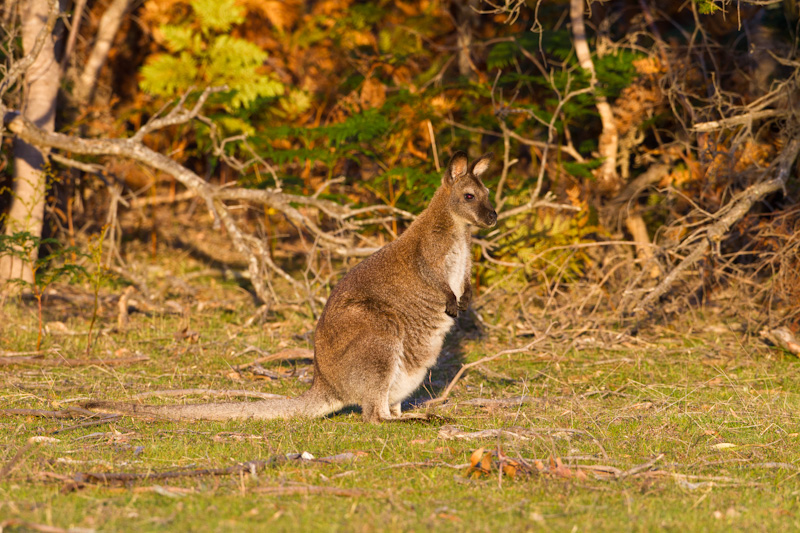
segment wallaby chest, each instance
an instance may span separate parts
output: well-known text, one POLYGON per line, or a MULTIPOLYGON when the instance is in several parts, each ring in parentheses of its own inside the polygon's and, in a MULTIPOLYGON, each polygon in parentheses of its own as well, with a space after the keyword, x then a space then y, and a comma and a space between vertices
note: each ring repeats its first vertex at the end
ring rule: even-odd
POLYGON ((444 264, 445 268, 445 276, 449 286, 457 299, 461 298, 464 291, 465 279, 470 269, 471 264, 469 242, 468 238, 460 238, 455 241, 450 249, 445 256, 444 264))

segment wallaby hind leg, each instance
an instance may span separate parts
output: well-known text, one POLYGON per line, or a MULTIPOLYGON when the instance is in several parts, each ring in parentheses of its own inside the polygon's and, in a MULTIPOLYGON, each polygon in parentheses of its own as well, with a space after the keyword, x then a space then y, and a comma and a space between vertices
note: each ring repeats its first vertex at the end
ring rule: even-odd
POLYGON ((367 422, 375 423, 393 418, 393 413, 390 407, 389 397, 391 385, 394 379, 402 352, 402 344, 396 337, 382 336, 373 336, 360 347, 369 353, 360 354, 360 371, 351 377, 351 382, 356 382, 360 384, 361 396, 359 403, 362 410, 363 419, 367 422))

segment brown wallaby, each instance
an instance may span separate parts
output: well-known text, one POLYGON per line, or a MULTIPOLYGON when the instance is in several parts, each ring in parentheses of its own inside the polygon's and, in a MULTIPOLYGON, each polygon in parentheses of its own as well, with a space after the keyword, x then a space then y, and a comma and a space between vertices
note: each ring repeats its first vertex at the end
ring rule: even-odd
POLYGON ((401 416, 401 402, 417 389, 438 357, 445 337, 459 311, 466 311, 471 297, 471 225, 487 228, 495 225, 497 216, 481 178, 489 166, 492 154, 486 154, 469 165, 466 153, 458 152, 453 155, 439 187, 429 205, 399 238, 383 247, 351 270, 333 289, 317 325, 315 335, 314 379, 310 389, 297 398, 240 402, 168 406, 145 406, 96 403, 87 406, 131 414, 148 415, 171 419, 206 419, 211 420, 287 418, 296 416, 321 417, 349 405, 360 405, 365 421, 374 422, 401 416))

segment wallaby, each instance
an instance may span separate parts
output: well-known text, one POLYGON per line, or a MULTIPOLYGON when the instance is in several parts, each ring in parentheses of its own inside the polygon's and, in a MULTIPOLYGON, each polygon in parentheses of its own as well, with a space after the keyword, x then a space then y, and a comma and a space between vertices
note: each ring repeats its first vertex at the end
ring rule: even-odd
POLYGON ((297 398, 189 405, 147 406, 94 403, 86 406, 123 413, 147 415, 170 419, 204 419, 211 420, 288 418, 296 416, 321 417, 351 405, 360 405, 365 422, 375 422, 400 417, 402 401, 415 391, 437 359, 445 337, 459 311, 466 311, 471 298, 471 224, 485 229, 495 225, 497 216, 481 178, 490 165, 491 154, 486 154, 469 165, 466 153, 457 152, 453 156, 429 205, 398 239, 386 245, 352 269, 333 289, 317 325, 315 335, 314 378, 310 389, 297 398))

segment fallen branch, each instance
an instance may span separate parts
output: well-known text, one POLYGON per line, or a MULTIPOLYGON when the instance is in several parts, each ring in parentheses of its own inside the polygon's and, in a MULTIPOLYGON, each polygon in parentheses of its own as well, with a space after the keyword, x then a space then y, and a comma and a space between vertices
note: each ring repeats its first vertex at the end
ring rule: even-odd
POLYGON ((644 298, 637 304, 633 311, 633 315, 640 315, 649 310, 654 303, 667 293, 682 273, 702 258, 710 248, 712 243, 717 244, 721 242, 731 227, 749 212, 753 205, 769 194, 784 188, 794 162, 800 149, 800 137, 796 137, 789 142, 774 163, 773 168, 777 168, 777 175, 772 179, 750 186, 731 202, 724 215, 706 229, 705 236, 683 260, 644 298))
POLYGON ((220 396, 245 397, 250 398, 273 399, 285 399, 286 396, 275 394, 255 391, 239 390, 219 390, 200 388, 195 388, 191 389, 156 390, 139 393, 132 396, 133 399, 141 399, 153 397, 167 397, 197 395, 220 396))
POLYGON ((697 123, 691 129, 696 132, 707 132, 739 125, 748 124, 760 119, 778 116, 782 116, 786 113, 785 110, 769 109, 766 110, 756 111, 741 115, 725 118, 720 120, 697 123))

